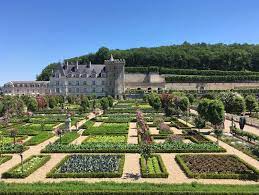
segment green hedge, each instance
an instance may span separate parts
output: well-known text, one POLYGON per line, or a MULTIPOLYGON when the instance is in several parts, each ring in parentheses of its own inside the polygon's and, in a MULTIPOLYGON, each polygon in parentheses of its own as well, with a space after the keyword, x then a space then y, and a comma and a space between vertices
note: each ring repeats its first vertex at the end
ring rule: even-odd
POLYGON ((240 174, 230 173, 226 174, 219 173, 221 174, 213 173, 194 173, 189 169, 187 165, 181 157, 185 155, 176 155, 175 158, 177 162, 181 168, 186 174, 189 177, 194 178, 213 179, 235 179, 256 180, 256 182, 259 178, 259 170, 258 170, 241 159, 235 155, 232 155, 244 164, 255 173, 251 174, 240 174))
POLYGON ((30 157, 23 162, 24 164, 29 161, 35 157, 42 157, 42 158, 39 164, 37 164, 33 167, 29 167, 31 168, 27 170, 24 170, 24 172, 18 172, 20 173, 14 172, 13 171, 21 166, 21 164, 19 164, 14 167, 10 169, 6 172, 2 174, 2 178, 23 178, 27 177, 42 166, 48 161, 50 160, 50 155, 34 155, 30 157))
POLYGON ((239 129, 234 127, 230 127, 230 132, 234 135, 240 136, 242 137, 246 137, 248 141, 254 140, 255 142, 255 140, 259 141, 259 136, 256 135, 252 133, 246 132, 248 131, 243 131, 239 129))
POLYGON ((33 185, 30 183, 10 183, 0 182, 0 195, 33 195, 37 194, 42 195, 82 195, 84 194, 91 195, 155 195, 161 194, 162 195, 174 195, 178 194, 183 195, 203 195, 207 194, 212 195, 239 195, 243 194, 252 195, 258 195, 259 185, 250 184, 244 185, 237 185, 215 184, 202 184, 195 182, 188 184, 171 184, 139 183, 131 182, 126 183, 106 182, 86 183, 88 182, 69 182, 62 181, 64 182, 55 182, 55 184, 51 183, 33 183, 33 185))
POLYGON ((123 169, 125 160, 125 155, 120 155, 121 157, 119 164, 119 167, 118 172, 106 172, 84 173, 57 173, 57 170, 67 161, 70 156, 70 154, 60 161, 47 175, 47 178, 112 178, 121 177, 123 173, 123 169))
POLYGON ((151 158, 155 157, 157 160, 159 165, 159 169, 162 171, 159 173, 150 173, 148 172, 148 168, 145 162, 145 160, 143 156, 141 156, 140 160, 139 158, 141 170, 141 176, 144 178, 166 178, 168 177, 168 173, 166 168, 160 155, 151 155, 151 158))
POLYGON ((166 75, 165 80, 167 83, 188 82, 186 83, 193 82, 210 82, 212 83, 217 82, 221 83, 228 82, 244 82, 255 81, 259 81, 259 75, 239 75, 231 76, 233 75, 225 76, 209 76, 191 75, 175 75, 173 76, 167 76, 166 75))

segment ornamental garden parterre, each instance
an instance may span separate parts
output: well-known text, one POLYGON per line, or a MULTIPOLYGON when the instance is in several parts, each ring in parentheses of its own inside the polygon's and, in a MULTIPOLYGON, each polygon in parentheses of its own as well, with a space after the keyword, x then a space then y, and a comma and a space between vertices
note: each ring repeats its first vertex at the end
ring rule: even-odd
POLYGON ((259 172, 258 132, 254 132, 239 129, 235 122, 229 127, 225 127, 230 121, 224 117, 225 107, 224 102, 218 98, 210 99, 200 96, 181 93, 153 93, 144 94, 143 99, 131 99, 127 98, 118 100, 108 97, 99 98, 91 97, 70 97, 69 101, 56 96, 56 105, 52 108, 48 107, 48 97, 42 97, 47 104, 42 105, 38 101, 33 113, 28 105, 31 97, 24 104, 27 110, 17 111, 14 104, 8 104, 8 101, 23 101, 21 97, 3 97, 0 101, 6 105, 1 114, 0 139, 0 166, 1 182, 8 184, 12 182, 17 184, 24 183, 35 183, 39 182, 46 183, 67 181, 76 182, 80 181, 97 183, 101 181, 120 183, 125 183, 130 186, 131 182, 135 183, 168 184, 179 184, 183 183, 195 185, 221 184, 226 186, 230 184, 258 186, 259 172), (67 128, 67 120, 69 116, 71 129, 67 128))

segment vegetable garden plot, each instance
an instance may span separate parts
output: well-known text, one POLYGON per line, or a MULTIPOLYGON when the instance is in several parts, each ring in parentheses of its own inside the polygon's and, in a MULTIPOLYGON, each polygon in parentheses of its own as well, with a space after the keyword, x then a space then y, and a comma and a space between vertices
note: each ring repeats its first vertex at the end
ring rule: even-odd
POLYGON ((143 178, 166 178, 168 177, 168 173, 160 155, 152 155, 152 156, 148 158, 147 163, 143 156, 140 159, 141 174, 143 178))
POLYGON ((83 135, 97 135, 114 134, 127 134, 128 132, 128 123, 105 123, 98 127, 93 127, 93 126, 83 132, 83 135))
POLYGON ((96 177, 100 178, 111 177, 120 177, 122 176, 125 157, 124 155, 112 155, 108 154, 108 155, 103 154, 101 155, 70 155, 64 158, 57 166, 53 168, 49 174, 48 173, 47 177, 60 178, 79 178, 96 177))
POLYGON ((114 136, 110 135, 106 135, 102 136, 103 135, 99 135, 95 136, 90 136, 83 141, 83 145, 85 143, 126 143, 127 139, 128 138, 124 135, 114 136))
POLYGON ((0 156, 0 165, 6 162, 12 158, 12 156, 0 156))
POLYGON ((216 178, 221 179, 225 178, 226 179, 250 179, 257 180, 259 177, 259 171, 255 168, 245 162, 234 155, 209 155, 203 154, 205 155, 176 155, 176 160, 187 175, 187 176, 197 178, 206 178, 214 179, 216 178))
POLYGON ((6 172, 2 174, 2 177, 5 178, 24 178, 30 175, 31 174, 46 163, 50 158, 50 156, 48 155, 36 155, 38 156, 33 156, 27 159, 23 162, 23 166, 20 164, 12 168, 6 172))

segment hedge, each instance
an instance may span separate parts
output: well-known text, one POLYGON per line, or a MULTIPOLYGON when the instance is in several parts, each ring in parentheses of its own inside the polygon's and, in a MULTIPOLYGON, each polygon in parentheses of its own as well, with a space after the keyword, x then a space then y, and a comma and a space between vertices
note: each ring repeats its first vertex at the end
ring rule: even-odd
MULTIPOLYGON (((66 132, 65 134, 61 136, 61 144, 67 145, 69 144, 80 136, 77 132, 66 132)), ((56 140, 55 143, 60 143, 60 138, 56 140)))
POLYGON ((168 173, 166 168, 160 155, 151 155, 150 157, 152 158, 153 157, 157 158, 159 166, 161 170, 161 173, 148 173, 147 169, 148 169, 147 165, 146 165, 144 157, 142 155, 141 158, 139 160, 141 171, 141 176, 144 178, 167 178, 169 174, 168 173))
POLYGON ((212 83, 217 82, 221 83, 228 82, 246 82, 255 81, 259 81, 259 75, 239 75, 231 76, 233 75, 223 76, 209 76, 191 75, 176 75, 172 76, 167 76, 165 77, 165 81, 168 83, 173 83, 182 82, 186 83, 193 82, 210 82, 212 83))
POLYGON ((57 173, 57 171, 68 159, 71 155, 68 155, 63 159, 47 174, 47 178, 112 178, 121 177, 123 173, 123 169, 125 160, 125 155, 120 155, 121 157, 119 164, 119 167, 118 172, 100 172, 90 173, 92 172, 86 173, 57 173))
POLYGON ((212 179, 241 179, 248 180, 246 179, 258 181, 257 180, 259 179, 259 170, 247 163, 243 160, 238 157, 239 156, 233 155, 232 155, 244 164, 250 169, 253 170, 254 174, 241 174, 229 173, 225 174, 219 173, 221 174, 211 173, 193 173, 188 167, 184 161, 184 160, 180 157, 184 155, 176 155, 175 158, 181 169, 185 172, 187 176, 193 178, 212 179))
POLYGON ((248 131, 243 131, 237 128, 231 126, 230 128, 230 132, 234 135, 240 136, 243 137, 247 137, 248 141, 254 140, 255 142, 255 140, 259 141, 259 136, 256 135, 252 133, 246 132, 248 131))
POLYGON ((29 170, 25 171, 24 172, 19 174, 20 173, 13 173, 12 171, 19 167, 20 166, 22 165, 20 164, 19 164, 14 167, 10 169, 6 172, 2 174, 2 178, 23 178, 27 177, 38 169, 42 166, 48 161, 50 160, 51 156, 49 155, 34 155, 28 158, 23 162, 24 164, 29 161, 33 158, 37 156, 42 157, 43 157, 40 163, 35 166, 30 168, 29 170))
POLYGON ((26 146, 31 146, 39 144, 49 139, 54 136, 54 134, 50 132, 40 132, 38 135, 34 136, 27 141, 25 143, 26 146))

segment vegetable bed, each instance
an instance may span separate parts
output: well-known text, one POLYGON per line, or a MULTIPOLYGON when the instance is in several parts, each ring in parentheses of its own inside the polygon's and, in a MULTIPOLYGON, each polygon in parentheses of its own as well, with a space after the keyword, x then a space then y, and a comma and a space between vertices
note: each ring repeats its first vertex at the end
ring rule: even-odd
POLYGON ((69 144, 80 136, 77 132, 66 132, 63 136, 62 134, 61 141, 59 137, 58 141, 57 139, 55 143, 67 145, 69 144))
POLYGON ((97 135, 114 134, 127 134, 128 132, 128 124, 126 123, 105 123, 98 127, 91 127, 83 132, 83 135, 97 135))
POLYGON ((12 168, 6 172, 2 174, 2 177, 5 178, 24 178, 30 175, 31 174, 46 163, 50 158, 50 156, 48 155, 34 155, 27 159, 23 162, 23 172, 22 169, 21 163, 16 166, 12 168))
POLYGON ((11 159, 12 159, 12 156, 0 156, 0 165, 6 162, 11 159))
POLYGON ((47 177, 60 178, 88 178, 86 177, 102 178, 109 177, 107 178, 120 177, 122 176, 125 157, 124 155, 117 155, 103 154, 101 155, 70 155, 65 157, 57 166, 53 168, 49 174, 48 173, 47 177))
POLYGON ((160 155, 152 155, 152 156, 148 158, 147 163, 143 156, 140 159, 141 174, 143 178, 166 178, 168 177, 168 173, 160 155))
POLYGON ((25 141, 25 145, 30 146, 39 144, 45 141, 54 136, 54 134, 50 132, 45 132, 47 131, 43 132, 42 132, 35 136, 34 136, 26 142, 25 141))
POLYGON ((95 135, 97 136, 90 136, 84 140, 82 144, 87 143, 126 143, 127 137, 123 135, 114 136, 112 135, 103 135, 105 136, 99 135, 95 135))
POLYGON ((213 179, 236 179, 257 180, 259 177, 259 171, 236 156, 234 155, 208 155, 206 154, 202 155, 198 155, 192 154, 194 155, 176 155, 176 160, 180 166, 184 171, 188 177, 196 178, 213 179))

